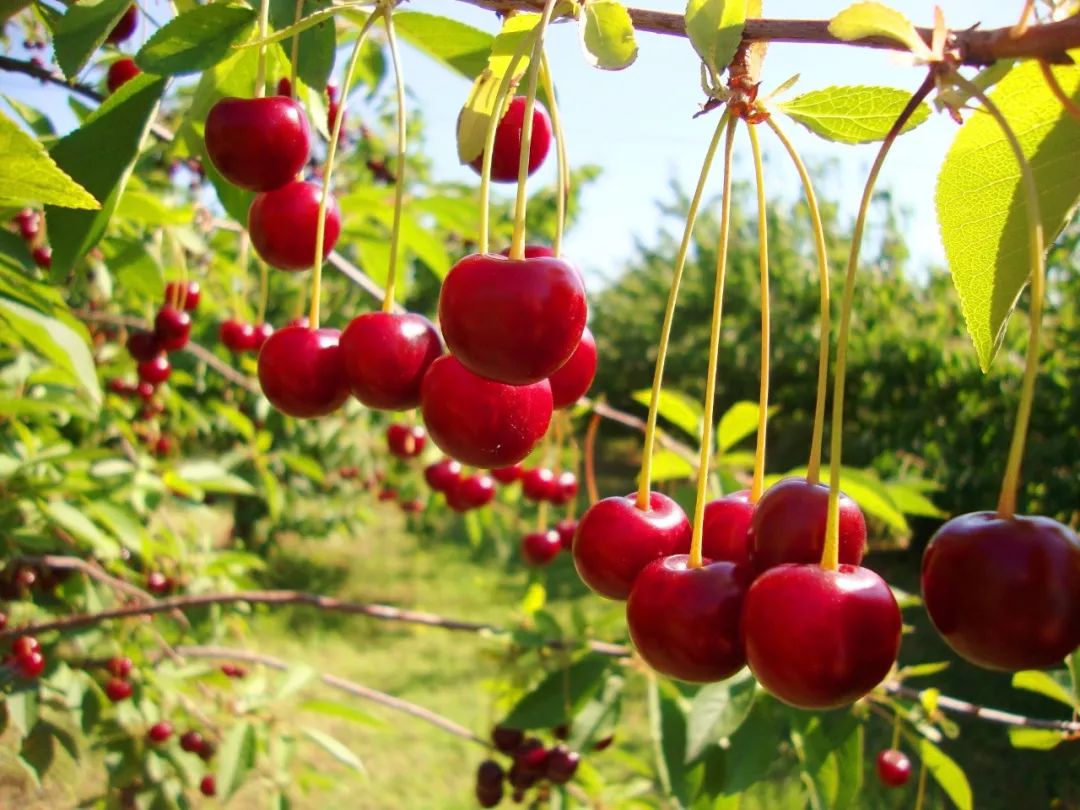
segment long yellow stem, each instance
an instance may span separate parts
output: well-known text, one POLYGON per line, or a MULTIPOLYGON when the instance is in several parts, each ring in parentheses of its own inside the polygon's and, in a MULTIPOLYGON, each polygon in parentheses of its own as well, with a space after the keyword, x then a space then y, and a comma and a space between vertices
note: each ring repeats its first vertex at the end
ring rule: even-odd
POLYGON ((382 308, 384 312, 392 312, 394 305, 394 299, 400 244, 400 236, 404 191, 404 180, 406 165, 406 115, 405 86, 392 18, 392 11, 388 8, 384 15, 388 42, 395 78, 397 113, 397 145, 394 208, 388 273, 382 308))
POLYGON ((754 166, 758 208, 759 263, 761 308, 760 321, 761 340, 758 427, 750 502, 755 503, 760 499, 763 489, 766 449, 769 395, 770 361, 770 314, 767 203, 765 193, 763 164, 760 145, 755 126, 749 123, 747 129, 751 143, 754 166))
MULTIPOLYGON (((255 98, 261 98, 265 97, 267 49, 268 45, 264 42, 259 47, 256 72, 255 87, 255 98)), ((258 25, 259 36, 260 40, 264 40, 268 37, 269 23, 269 0, 261 0, 259 8, 258 25)))
MULTIPOLYGON (((300 37, 300 31, 293 34, 291 44, 290 63, 291 67, 290 82, 290 98, 295 98, 298 78, 299 47, 300 37)), ((301 19, 303 11, 304 0, 296 0, 294 11, 294 25, 298 23, 301 19)))
POLYGON ((565 136, 559 115, 554 86, 546 53, 541 53, 541 78, 548 101, 548 107, 556 146, 557 174, 556 223, 552 249, 556 256, 560 256, 565 227, 567 199, 569 192, 569 169, 565 144, 565 136))

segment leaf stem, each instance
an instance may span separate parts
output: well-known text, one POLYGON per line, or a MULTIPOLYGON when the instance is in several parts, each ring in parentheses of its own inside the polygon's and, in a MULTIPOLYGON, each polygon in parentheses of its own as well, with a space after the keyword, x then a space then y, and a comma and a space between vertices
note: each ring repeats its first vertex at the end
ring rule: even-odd
POLYGON ((406 156, 406 114, 405 86, 392 18, 392 10, 388 7, 384 15, 388 44, 395 77, 395 90, 397 110, 397 139, 394 208, 390 248, 389 266, 382 307, 383 312, 392 312, 394 307, 394 296, 400 246, 400 237, 405 181, 404 183, 406 156))
POLYGON ((747 128, 752 148, 758 209, 759 267, 760 277, 761 343, 758 426, 753 476, 749 503, 755 504, 762 496, 766 453, 766 440, 769 400, 770 362, 770 306, 769 281, 767 203, 765 194, 763 165, 760 145, 755 125, 748 123, 747 128))
POLYGON ((563 236, 565 228, 567 200, 569 192, 569 166, 566 153, 565 136, 559 115, 554 86, 546 53, 541 52, 541 78, 548 103, 548 110, 550 117, 556 146, 557 174, 556 222, 552 249, 556 256, 561 256, 563 236))

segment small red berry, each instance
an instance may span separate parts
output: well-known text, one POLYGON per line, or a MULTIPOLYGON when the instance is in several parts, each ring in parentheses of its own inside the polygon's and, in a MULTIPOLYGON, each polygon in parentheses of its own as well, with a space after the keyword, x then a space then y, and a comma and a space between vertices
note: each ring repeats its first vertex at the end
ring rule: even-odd
POLYGON ((895 749, 888 749, 879 753, 876 760, 876 768, 879 779, 886 787, 902 787, 909 779, 912 772, 912 764, 910 760, 902 751, 895 749))
POLYGON ((205 775, 200 782, 200 791, 204 796, 211 797, 216 796, 216 784, 214 776, 210 775, 205 775))
POLYGON ((152 742, 159 744, 168 740, 172 734, 173 730, 171 724, 166 721, 161 721, 151 726, 147 735, 152 742))
POLYGON ((496 726, 492 731, 492 741, 496 749, 502 753, 511 754, 515 752, 522 743, 524 739, 524 732, 520 730, 503 726, 496 726))
POLYGON ((38 268, 47 269, 51 267, 52 252, 49 246, 39 245, 32 250, 32 258, 38 268))
POLYGON ((133 661, 128 657, 113 657, 107 662, 106 669, 115 677, 121 679, 126 679, 129 675, 133 667, 133 661))
POLYGON ((21 636, 15 639, 12 644, 12 654, 18 657, 24 657, 36 652, 41 653, 41 648, 40 644, 34 636, 21 636))
POLYGON ((164 354, 160 354, 151 360, 138 363, 137 370, 140 381, 148 383, 152 385, 159 385, 168 380, 171 374, 172 367, 167 358, 164 354))
POLYGON ((112 63, 107 70, 106 84, 110 93, 114 93, 123 85, 141 73, 141 71, 132 59, 128 58, 122 58, 112 63))
POLYGON ((106 694, 111 701, 115 703, 130 698, 133 692, 133 688, 130 682, 119 678, 113 678, 108 681, 105 687, 106 694))
POLYGON ((181 735, 180 740, 180 745, 182 750, 192 753, 197 753, 201 750, 204 743, 204 739, 200 733, 194 730, 190 730, 181 735))
POLYGON ((43 654, 37 651, 33 651, 26 655, 16 657, 16 666, 22 676, 27 679, 32 679, 37 677, 43 672, 45 665, 45 660, 43 654))

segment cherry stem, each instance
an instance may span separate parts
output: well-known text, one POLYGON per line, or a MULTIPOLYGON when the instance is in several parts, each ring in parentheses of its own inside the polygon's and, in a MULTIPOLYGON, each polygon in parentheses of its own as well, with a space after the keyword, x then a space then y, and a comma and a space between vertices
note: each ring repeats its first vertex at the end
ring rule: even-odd
POLYGON ((747 128, 752 148, 758 208, 759 267, 760 273, 761 343, 758 428, 750 500, 752 504, 759 500, 762 493, 765 467, 770 375, 770 311, 767 208, 764 183, 764 173, 760 145, 755 125, 748 123, 747 128))
POLYGON ((890 748, 894 750, 898 749, 901 731, 901 715, 899 711, 894 712, 893 734, 890 748))
MULTIPOLYGON (((238 256, 239 269, 242 277, 246 277, 248 271, 249 261, 250 237, 246 229, 241 232, 238 256)), ((230 281, 230 286, 233 312, 236 317, 240 317, 241 303, 238 279, 234 277, 230 281)))
POLYGON ((260 298, 257 316, 257 323, 262 325, 265 321, 268 304, 269 292, 269 280, 268 265, 260 259, 258 263, 260 274, 260 298))
POLYGON ((979 101, 983 107, 995 120, 1013 152, 1018 164, 1025 196, 1028 226, 1031 285, 1029 310, 1030 331, 1016 419, 997 508, 998 517, 1010 519, 1016 511, 1021 469, 1033 402, 1035 384, 1038 373, 1041 327, 1045 290, 1046 273, 1044 256, 1045 244, 1037 185, 1029 162, 1017 137, 1002 112, 978 86, 954 71, 951 79, 963 90, 979 101))
POLYGON ((529 72, 521 136, 512 238, 509 256, 512 260, 521 261, 524 257, 527 192, 527 183, 531 153, 534 108, 543 51, 544 36, 557 0, 546 0, 535 33, 532 56, 529 72))
POLYGON ((694 517, 688 566, 695 569, 702 566, 703 527, 713 440, 713 417, 722 315, 722 304, 725 282, 730 226, 733 149, 735 130, 738 119, 728 115, 723 161, 723 186, 721 202, 721 219, 715 278, 705 397, 703 404, 703 420, 694 517))
POLYGON ((830 443, 829 492, 826 535, 821 564, 825 570, 836 570, 839 565, 839 504, 844 396, 848 342, 853 305, 855 283, 862 238, 875 184, 886 157, 896 139, 911 116, 935 85, 934 75, 931 71, 911 97, 886 135, 876 156, 866 181, 852 236, 843 290, 834 381, 830 443))
MULTIPOLYGON (((290 61, 291 68, 289 94, 289 98, 295 98, 298 78, 299 45, 300 39, 300 32, 298 31, 293 34, 291 42, 290 61)), ((294 25, 298 24, 302 18, 303 10, 304 0, 296 0, 294 14, 294 25)))
POLYGON ((341 112, 335 117, 326 156, 316 230, 315 257, 313 266, 312 295, 309 317, 309 329, 319 329, 320 319, 321 274, 324 257, 323 243, 324 239, 326 211, 330 192, 335 157, 344 118, 344 110, 361 50, 371 26, 381 14, 390 14, 382 5, 370 14, 359 31, 343 80, 341 90, 341 112))
POLYGON ((715 155, 720 143, 729 115, 726 109, 718 122, 712 139, 706 151, 695 190, 689 205, 683 236, 675 261, 671 284, 662 323, 644 437, 643 456, 636 503, 638 510, 649 510, 653 458, 656 440, 658 412, 666 358, 668 351, 675 310, 682 277, 700 204, 715 155))
POLYGON ((922 810, 925 802, 927 778, 927 767, 924 759, 920 758, 920 771, 917 789, 917 796, 915 806, 915 810, 922 810))
POLYGON ((595 447, 599 426, 602 418, 600 413, 594 412, 591 418, 584 437, 583 458, 583 467, 586 491, 590 506, 598 502, 599 498, 599 492, 596 479, 595 468, 595 447))
POLYGON ((392 312, 394 307, 394 296, 400 244, 400 235, 405 184, 404 180, 406 164, 406 113, 405 86, 391 12, 389 6, 384 14, 388 45, 394 70, 397 112, 397 140, 394 209, 390 248, 389 266, 382 307, 383 312, 392 312))
POLYGON ((565 142, 565 134, 562 127, 556 100, 555 90, 546 53, 541 52, 541 72, 540 73, 554 135, 556 148, 557 172, 556 223, 552 249, 556 256, 561 256, 562 244, 565 227, 567 200, 569 192, 569 170, 565 142))
POLYGON ((813 229, 818 266, 820 301, 820 335, 816 398, 811 439, 811 446, 806 478, 811 485, 819 482, 826 406, 830 349, 829 340, 831 328, 830 287, 829 268, 825 233, 819 208, 811 177, 793 144, 779 126, 773 115, 766 121, 787 151, 800 176, 813 229))
POLYGON ((259 38, 262 42, 259 47, 255 83, 255 98, 264 98, 266 89, 266 68, 268 43, 264 42, 268 38, 269 24, 269 0, 260 0, 258 23, 259 38))
POLYGON ((1039 63, 1042 74, 1050 90, 1062 105, 1067 113, 1080 123, 1080 107, 1064 90, 1055 76, 1049 63, 1043 58, 1039 63))

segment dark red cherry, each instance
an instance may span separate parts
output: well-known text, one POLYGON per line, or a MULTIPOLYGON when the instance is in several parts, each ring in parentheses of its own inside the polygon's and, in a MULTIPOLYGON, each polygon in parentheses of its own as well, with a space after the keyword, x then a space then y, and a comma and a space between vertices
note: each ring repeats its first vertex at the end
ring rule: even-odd
POLYGON ((504 467, 497 468, 490 470, 491 476, 497 481, 503 484, 509 484, 521 479, 524 473, 524 468, 519 464, 515 464, 504 467))
POLYGON ((273 325, 266 322, 257 325, 252 328, 252 351, 258 353, 269 338, 275 331, 273 325))
POLYGON ((128 657, 112 657, 107 663, 106 668, 115 678, 126 679, 130 674, 133 667, 133 661, 128 657))
POLYGON ((341 346, 345 368, 353 395, 367 407, 389 410, 403 410, 417 407, 420 403, 421 383, 428 368, 442 353, 442 345, 437 331, 432 323, 421 315, 410 313, 370 312, 354 318, 342 333, 341 346))
POLYGON ((562 547, 559 535, 555 530, 548 530, 529 533, 523 537, 521 547, 522 555, 527 564, 538 567, 546 565, 556 558, 562 547))
POLYGON ((586 327, 583 332, 579 344, 565 364, 548 378, 552 387, 554 407, 558 409, 573 406, 588 391, 595 377, 597 365, 597 352, 595 340, 590 330, 586 327))
POLYGON ((874 572, 858 566, 842 565, 836 570, 826 570, 815 564, 786 564, 767 570, 752 583, 744 602, 742 628, 748 665, 761 685, 781 701, 803 709, 828 709, 848 705, 868 693, 886 677, 897 658, 901 638, 901 614, 889 586, 874 572))
POLYGON ((156 386, 161 384, 168 380, 171 373, 171 365, 164 354, 160 354, 150 360, 141 362, 137 365, 137 371, 140 381, 156 386))
POLYGON ((942 525, 925 549, 922 566, 922 591, 926 609, 938 631, 957 654, 980 667, 1010 671, 1047 668, 1058 664, 1080 644, 1080 540, 1071 528, 1042 516, 1016 516, 1004 519, 991 512, 977 512, 957 517, 942 525))
POLYGON ((555 530, 559 535, 561 547, 568 552, 572 549, 573 539, 579 523, 576 519, 568 518, 559 521, 555 526, 555 530))
POLYGON ((888 787, 900 787, 907 783, 912 773, 912 765, 910 760, 903 752, 896 749, 889 749, 880 752, 876 759, 876 769, 880 783, 888 787))
POLYGON ((554 784, 566 784, 572 779, 578 768, 580 760, 579 754, 571 751, 564 745, 560 744, 551 749, 548 753, 546 760, 546 778, 554 784))
POLYGON ((155 328, 154 333, 158 343, 164 351, 170 352, 182 349, 188 342, 192 324, 190 316, 185 311, 176 309, 168 304, 160 309, 155 318, 155 328))
POLYGON ((422 426, 418 425, 411 426, 402 424, 392 424, 387 428, 386 438, 389 451, 396 457, 405 459, 419 456, 426 444, 426 432, 422 426))
POLYGON ((165 302, 191 313, 196 310, 201 299, 201 287, 197 281, 189 281, 186 286, 186 290, 182 290, 179 282, 170 282, 166 285, 165 294, 165 302))
POLYGON ((452 459, 443 459, 426 467, 424 471, 425 480, 432 489, 439 492, 447 492, 454 488, 461 479, 462 468, 460 463, 452 459))
POLYGON ((51 266, 52 252, 50 246, 40 245, 31 250, 32 258, 36 266, 43 269, 49 269, 51 266))
POLYGON ((345 402, 349 393, 339 349, 339 331, 332 329, 306 329, 298 327, 288 327, 274 333, 265 343, 258 357, 258 377, 262 391, 276 409, 291 416, 305 418, 323 416, 336 410, 345 402))
POLYGON ((584 286, 576 269, 564 260, 547 256, 517 261, 495 254, 473 254, 457 262, 444 280, 439 302, 440 325, 449 350, 466 368, 483 377, 514 385, 530 384, 545 379, 566 363, 579 345, 585 324, 587 309, 584 286))
POLYGON ((754 513, 754 505, 750 503, 750 490, 742 490, 712 501, 705 505, 703 524, 703 556, 716 561, 728 561, 736 563, 748 563, 750 556, 747 533, 754 513))
POLYGON ((133 688, 130 682, 117 678, 113 678, 108 681, 105 687, 106 694, 110 700, 115 703, 130 698, 133 692, 133 688))
MULTIPOLYGON (((276 189, 258 194, 252 202, 248 215, 248 227, 253 245, 261 258, 273 267, 294 271, 311 268, 315 260, 316 234, 321 187, 314 183, 296 180, 276 189)), ((328 200, 323 241, 323 254, 324 258, 332 251, 340 233, 341 222, 338 204, 331 193, 328 200)))
POLYGON ((607 598, 624 600, 629 596, 634 581, 643 568, 656 559, 689 552, 691 527, 686 515, 677 503, 661 493, 651 492, 649 499, 649 510, 638 509, 635 495, 606 498, 597 502, 582 515, 574 538, 572 551, 576 568, 583 581, 594 591, 607 598))
POLYGON ((505 775, 503 768, 498 762, 489 759, 482 762, 478 767, 476 777, 477 786, 488 788, 500 787, 504 779, 505 775))
POLYGON ((207 153, 214 166, 232 184, 251 191, 264 192, 280 188, 291 183, 306 164, 310 153, 310 129, 304 111, 297 102, 286 96, 274 96, 245 99, 226 97, 214 104, 206 118, 205 143, 207 153))
MULTIPOLYGON (((522 129, 525 118, 525 96, 516 96, 510 102, 496 128, 491 164, 491 180, 497 182, 516 182, 518 175, 519 163, 522 151, 522 129)), ((535 101, 533 111, 533 120, 529 153, 528 173, 532 175, 543 162, 550 148, 552 136, 550 119, 540 103, 535 101)), ((469 164, 478 173, 482 172, 483 153, 469 164)))
POLYGON ((138 11, 136 5, 133 4, 125 11, 106 38, 106 43, 115 45, 130 38, 136 29, 138 21, 138 11))
POLYGON ((123 85, 141 73, 141 71, 131 58, 122 58, 112 63, 107 70, 106 83, 109 92, 114 93, 123 85))
POLYGON ((558 475, 552 485, 549 500, 556 505, 564 505, 570 502, 577 495, 578 489, 577 477, 571 472, 565 471, 558 475))
POLYGON ((422 384, 421 394, 423 418, 432 439, 444 452, 464 463, 480 467, 498 467, 517 463, 527 456, 547 431, 552 414, 550 388, 546 380, 523 386, 512 386, 483 378, 469 371, 455 357, 443 356, 431 364, 422 384))
POLYGON ((528 499, 537 502, 548 500, 552 495, 556 486, 555 475, 549 468, 530 468, 524 471, 521 478, 523 495, 528 499))
POLYGON ((15 665, 19 675, 25 679, 31 679, 36 678, 41 675, 45 667, 45 659, 43 655, 40 651, 33 651, 24 655, 16 656, 15 661, 15 665))
MULTIPOLYGON (((758 573, 784 563, 820 563, 824 547, 829 489, 824 483, 811 484, 804 478, 790 477, 777 482, 764 493, 755 508, 747 535, 751 561, 758 573)), ((861 562, 866 546, 866 524, 861 510, 853 500, 841 492, 839 507, 839 563, 857 566, 861 562)))
POLYGON ((39 641, 33 636, 25 635, 17 637, 12 643, 11 648, 12 654, 18 658, 25 657, 36 652, 41 653, 41 646, 39 641))
POLYGON ((473 474, 460 481, 456 488, 456 498, 468 504, 470 508, 477 508, 485 506, 493 500, 496 494, 494 481, 490 476, 483 474, 473 474))
POLYGON ((151 361, 163 351, 154 332, 138 331, 129 334, 126 343, 126 347, 132 358, 139 362, 151 361))
POLYGON ((277 86, 277 95, 287 97, 292 95, 292 87, 290 78, 282 76, 279 80, 277 86))
POLYGON ((198 731, 190 730, 181 735, 180 740, 180 745, 183 750, 192 753, 197 753, 202 750, 204 743, 204 738, 198 731))
POLYGON ((219 327, 219 338, 224 346, 230 351, 238 354, 253 350, 255 346, 255 339, 254 326, 238 319, 230 319, 221 323, 219 327))
POLYGON ((216 781, 214 775, 205 775, 200 782, 200 791, 204 796, 211 797, 216 796, 216 781))
POLYGON ((147 735, 151 742, 158 744, 163 743, 169 739, 173 732, 172 725, 166 721, 161 721, 151 726, 147 733, 147 735))
POLYGON ((631 639, 644 660, 655 670, 670 677, 689 682, 710 682, 728 678, 744 666, 745 658, 740 626, 743 602, 752 578, 752 570, 746 565, 706 560, 701 567, 690 568, 688 555, 680 554, 655 560, 647 565, 636 578, 627 601, 627 623, 631 639))
POLYGON ((154 571, 147 574, 146 583, 147 590, 157 595, 167 593, 169 589, 169 579, 160 572, 154 571))
POLYGON ((475 787, 475 796, 480 807, 485 808, 494 808, 500 804, 504 796, 504 789, 501 783, 498 785, 490 788, 482 787, 479 783, 475 787))
POLYGON ((524 739, 524 732, 520 730, 503 726, 495 726, 492 731, 492 741, 496 749, 501 752, 507 754, 513 754, 522 743, 524 739))

